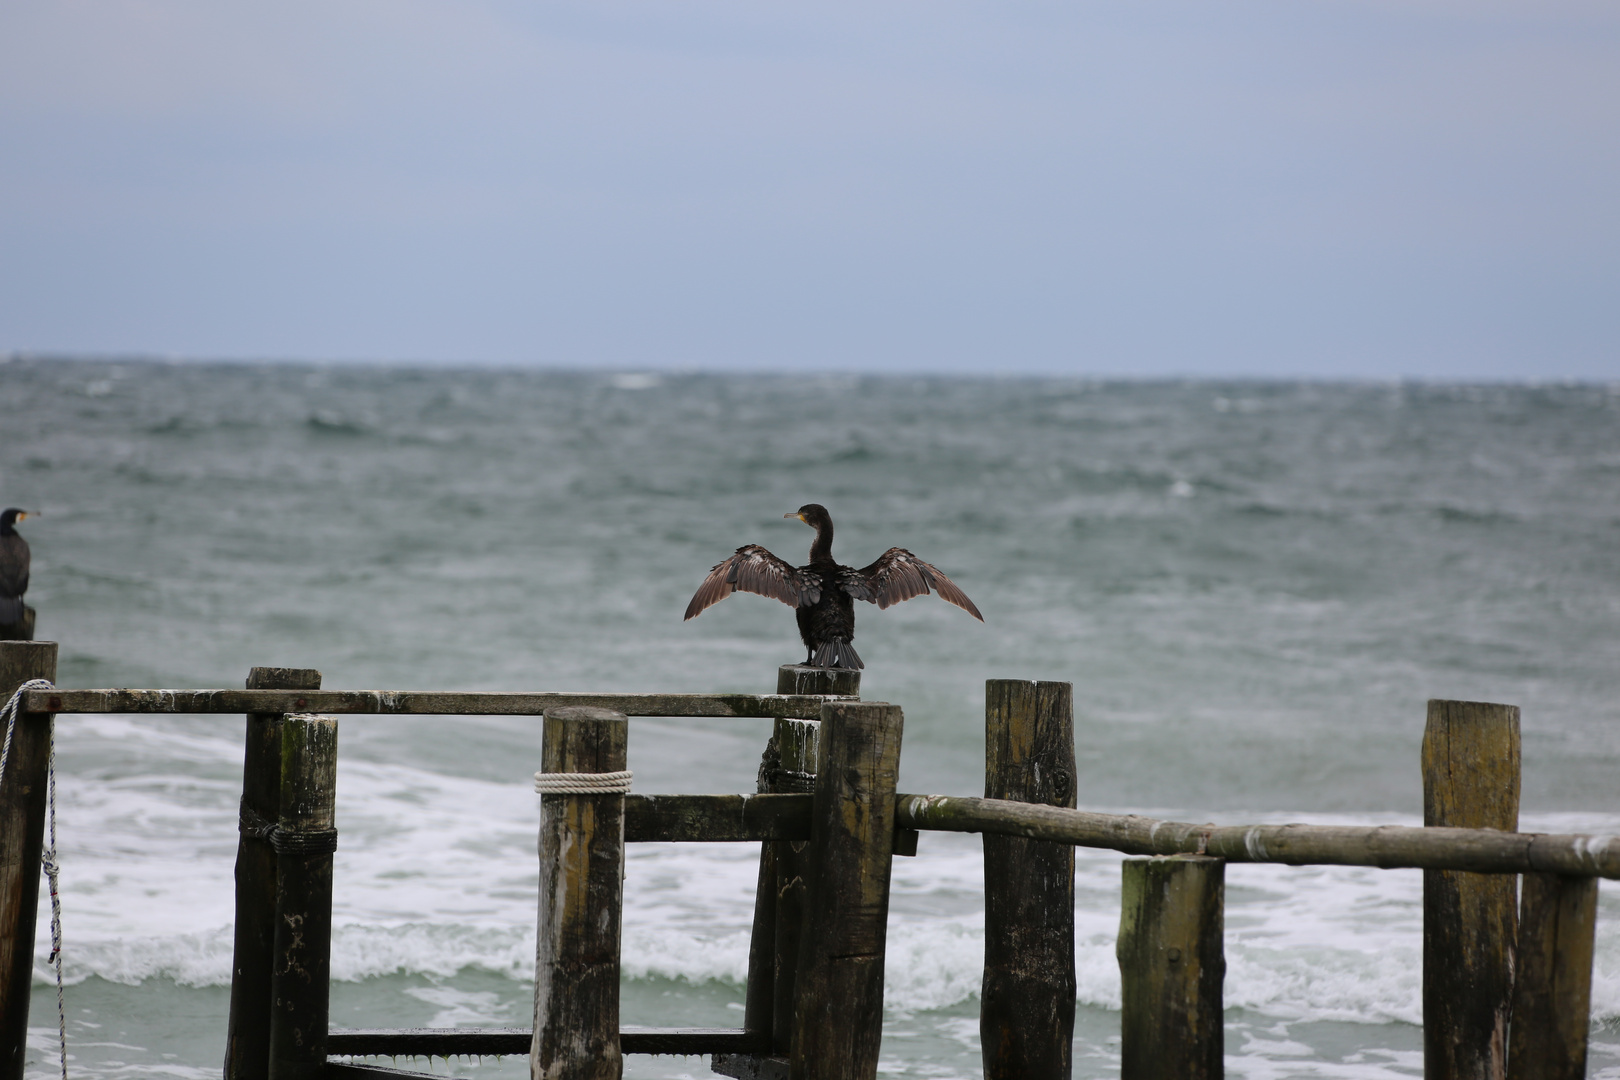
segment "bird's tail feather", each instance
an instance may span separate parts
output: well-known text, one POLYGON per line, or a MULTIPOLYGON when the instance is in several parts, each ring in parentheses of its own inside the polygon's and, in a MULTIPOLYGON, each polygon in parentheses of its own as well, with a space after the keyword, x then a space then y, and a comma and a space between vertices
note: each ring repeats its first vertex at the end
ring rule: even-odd
POLYGON ((0 625, 8 625, 21 622, 24 616, 24 605, 21 597, 0 596, 0 625))
POLYGON ((814 665, 818 667, 831 668, 841 668, 859 670, 864 669, 864 664, 850 642, 846 641, 832 641, 821 643, 817 646, 814 657, 814 665))

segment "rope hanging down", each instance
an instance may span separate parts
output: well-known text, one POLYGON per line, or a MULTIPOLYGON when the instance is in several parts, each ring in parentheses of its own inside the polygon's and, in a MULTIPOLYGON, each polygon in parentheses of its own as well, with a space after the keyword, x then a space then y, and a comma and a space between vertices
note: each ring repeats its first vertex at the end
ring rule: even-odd
POLYGON ((545 795, 574 794, 579 795, 612 794, 628 794, 631 790, 632 771, 626 770, 597 773, 561 772, 536 772, 534 778, 535 792, 545 795))
MULTIPOLYGON (((54 764, 54 716, 49 721, 47 770, 48 841, 42 851, 42 868, 47 877, 51 904, 51 930, 52 948, 48 963, 54 964, 59 1018, 59 1047, 62 1079, 67 1080, 67 1054, 65 1032, 65 1007, 63 990, 61 917, 58 878, 60 868, 57 861, 56 842, 56 778, 54 764)), ((54 689, 54 683, 44 679, 31 679, 20 685, 0 711, 5 719, 4 743, 0 750, 0 784, 4 781, 23 694, 30 691, 54 689)))

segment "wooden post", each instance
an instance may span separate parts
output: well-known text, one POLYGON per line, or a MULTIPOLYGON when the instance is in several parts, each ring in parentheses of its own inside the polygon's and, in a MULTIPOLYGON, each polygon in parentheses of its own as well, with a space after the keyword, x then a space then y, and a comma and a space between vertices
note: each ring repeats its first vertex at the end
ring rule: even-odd
MULTIPOLYGON (((247 714, 241 819, 245 826, 241 832, 235 869, 235 920, 231 994, 224 1073, 225 1080, 267 1080, 269 1069, 269 1026, 275 929, 276 856, 263 827, 278 822, 281 776, 280 714, 247 714)), ((311 669, 253 667, 246 681, 246 689, 319 690, 322 673, 311 669)))
MULTIPOLYGON (((33 972, 36 921, 45 826, 51 714, 18 713, 4 778, 0 780, 0 1080, 23 1080, 26 1055, 26 1038, 33 972)), ((58 647, 55 642, 0 641, 0 705, 9 700, 19 686, 30 679, 55 679, 58 647)))
POLYGON ((790 1065, 791 1080, 872 1080, 876 1075, 882 1027, 884 956, 893 842, 895 792, 903 729, 902 709, 891 704, 850 702, 823 705, 807 877, 810 896, 800 954, 790 1065))
MULTIPOLYGON (((1071 845, 988 834, 983 839, 985 875, 985 954, 980 1025, 985 1080, 1067 1080, 1070 1076, 1076 989, 1074 958, 1074 850, 1071 845)), ((1072 808, 1076 805, 1072 685, 1066 682, 986 681, 986 797, 1072 808)))
POLYGON ((1224 860, 1202 856, 1174 856, 1124 860, 1121 923, 1117 946, 1123 989, 1121 1080, 1216 1080, 1223 1076, 1224 860))
MULTIPOLYGON (((1490 875, 1428 869, 1424 872, 1424 941, 1423 1000, 1425 1075, 1431 1080, 1501 1080, 1505 1076, 1517 916, 1516 879, 1511 875, 1490 875)), ((1422 749, 1425 825, 1496 829, 1505 832, 1517 831, 1520 790, 1520 720, 1517 706, 1431 699, 1422 749)))
POLYGON ((1598 883, 1596 878, 1579 878, 1531 872, 1523 880, 1507 1070, 1508 1080, 1580 1080, 1585 1077, 1598 883))
MULTIPOLYGON (((531 1080, 618 1080, 623 1070, 619 1030, 620 955, 624 855, 623 794, 543 794, 539 842, 540 883, 534 1025, 530 1056, 531 1080)), ((625 770, 627 758, 627 721, 625 715, 596 707, 562 707, 545 711, 541 770, 548 773, 601 773, 625 770)))
MULTIPOLYGON (((771 1052, 784 1057, 790 1052, 795 986, 805 909, 804 859, 807 842, 780 841, 762 845, 745 1005, 744 1030, 772 1033, 771 1052)), ((760 793, 811 792, 814 788, 819 722, 778 717, 761 764, 757 787, 760 793)), ((830 694, 859 696, 860 671, 784 665, 778 670, 777 694, 830 694)))
POLYGON ((319 1080, 325 1070, 329 1018, 332 897, 332 855, 336 845, 334 818, 338 727, 336 718, 289 713, 280 724, 281 775, 277 827, 271 840, 276 853, 275 928, 269 1026, 269 1080, 319 1080))

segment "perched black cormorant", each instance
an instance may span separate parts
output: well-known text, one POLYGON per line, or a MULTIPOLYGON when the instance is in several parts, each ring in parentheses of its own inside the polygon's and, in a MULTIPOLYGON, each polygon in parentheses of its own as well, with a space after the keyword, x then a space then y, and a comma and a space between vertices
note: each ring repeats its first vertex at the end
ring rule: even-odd
POLYGON ((983 621, 977 607, 944 573, 903 548, 891 548, 870 565, 857 569, 836 563, 830 552, 835 529, 826 508, 810 503, 783 517, 799 519, 817 530, 808 565, 796 568, 759 545, 745 545, 713 569, 692 598, 683 618, 689 619, 738 590, 774 598, 795 607, 800 636, 808 651, 807 666, 860 669, 865 666, 851 645, 854 628, 854 599, 876 603, 880 609, 931 591, 983 621))
POLYGON ((24 618, 24 606, 22 598, 28 587, 31 557, 27 541, 14 530, 14 524, 27 518, 27 512, 13 507, 0 512, 0 625, 9 625, 22 622, 24 618))

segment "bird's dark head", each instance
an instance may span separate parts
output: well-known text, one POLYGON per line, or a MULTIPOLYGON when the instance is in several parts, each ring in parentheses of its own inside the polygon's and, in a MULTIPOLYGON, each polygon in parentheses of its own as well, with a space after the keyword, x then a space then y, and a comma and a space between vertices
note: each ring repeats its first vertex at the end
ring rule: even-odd
POLYGON ((9 534, 16 523, 25 519, 30 515, 26 511, 16 508, 6 508, 0 515, 0 529, 9 534))
POLYGON ((806 504, 797 511, 784 514, 784 518, 796 518, 802 522, 819 530, 831 525, 830 516, 825 508, 819 504, 806 504))

